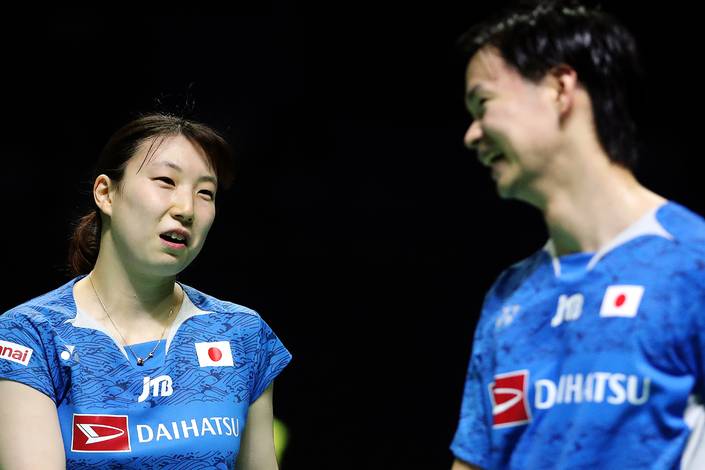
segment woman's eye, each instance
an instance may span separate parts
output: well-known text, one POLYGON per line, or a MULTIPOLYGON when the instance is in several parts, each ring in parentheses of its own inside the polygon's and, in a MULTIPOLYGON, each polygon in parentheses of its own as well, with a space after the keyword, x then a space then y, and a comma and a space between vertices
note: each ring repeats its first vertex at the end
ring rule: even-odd
POLYGON ((203 190, 199 192, 205 195, 211 200, 215 199, 214 198, 214 193, 208 190, 203 190))
POLYGON ((173 180, 167 177, 159 177, 154 179, 161 181, 169 185, 173 185, 172 186, 175 184, 173 180))

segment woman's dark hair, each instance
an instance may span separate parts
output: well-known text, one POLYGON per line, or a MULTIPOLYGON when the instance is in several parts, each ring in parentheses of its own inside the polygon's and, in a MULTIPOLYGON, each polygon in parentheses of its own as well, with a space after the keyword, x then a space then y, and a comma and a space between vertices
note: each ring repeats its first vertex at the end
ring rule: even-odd
MULTIPOLYGON (((92 185, 99 174, 104 174, 119 185, 129 160, 135 155, 141 145, 152 139, 143 164, 148 161, 166 137, 181 135, 203 150, 216 174, 219 186, 227 189, 232 184, 234 173, 231 148, 220 134, 205 124, 167 114, 148 114, 133 120, 114 133, 101 152, 91 180, 92 185)), ((92 209, 76 221, 73 235, 70 241, 68 263, 72 275, 86 274, 92 270, 97 260, 102 226, 100 210, 94 203, 92 209)))
POLYGON ((626 92, 638 85, 642 74, 634 39, 627 29, 606 13, 586 7, 575 1, 544 1, 521 4, 503 12, 500 16, 471 28, 459 40, 460 46, 468 59, 480 49, 487 46, 497 49, 506 63, 513 67, 528 80, 539 81, 554 67, 565 64, 575 69, 578 79, 591 98, 593 115, 599 141, 611 160, 633 170, 638 157, 636 128, 630 112, 626 92))

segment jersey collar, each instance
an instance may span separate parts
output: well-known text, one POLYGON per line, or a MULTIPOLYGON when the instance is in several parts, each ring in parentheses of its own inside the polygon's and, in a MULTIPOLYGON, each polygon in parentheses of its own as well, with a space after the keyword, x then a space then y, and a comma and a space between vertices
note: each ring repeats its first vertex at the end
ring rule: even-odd
MULTIPOLYGON (((668 204, 667 202, 658 206, 650 211, 620 233, 596 252, 587 264, 586 271, 591 271, 597 264, 602 259, 610 252, 622 245, 636 238, 643 236, 659 236, 671 240, 675 237, 663 227, 656 217, 657 212, 668 204)), ((556 277, 561 277, 561 272, 560 257, 557 256, 555 246, 553 240, 549 238, 543 249, 551 258, 554 273, 556 277)))
MULTIPOLYGON (((165 355, 168 351, 169 347, 178 329, 185 321, 194 316, 207 314, 212 312, 199 309, 191 300, 188 294, 188 287, 179 284, 184 292, 184 296, 182 304, 166 337, 165 348, 165 355)), ((110 337, 125 356, 129 359, 127 352, 123 344, 107 329, 103 325, 88 314, 76 307, 75 301, 71 295, 76 312, 75 317, 67 320, 65 322, 77 328, 87 328, 99 331, 110 337)))

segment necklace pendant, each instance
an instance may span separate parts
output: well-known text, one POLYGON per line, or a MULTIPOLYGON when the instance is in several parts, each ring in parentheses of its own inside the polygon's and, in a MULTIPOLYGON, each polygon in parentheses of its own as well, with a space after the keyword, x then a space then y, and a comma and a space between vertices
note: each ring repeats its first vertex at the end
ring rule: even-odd
POLYGON ((144 360, 140 357, 141 358, 137 358, 137 365, 139 366, 143 366, 144 364, 144 360))

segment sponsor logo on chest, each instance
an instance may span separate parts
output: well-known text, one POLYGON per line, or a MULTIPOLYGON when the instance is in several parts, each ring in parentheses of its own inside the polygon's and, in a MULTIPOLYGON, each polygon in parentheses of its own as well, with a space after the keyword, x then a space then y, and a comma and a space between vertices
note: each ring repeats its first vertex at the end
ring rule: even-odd
POLYGON ((502 374, 495 375, 495 380, 489 384, 490 399, 492 404, 493 422, 493 427, 498 428, 503 427, 520 425, 529 422, 531 418, 527 397, 527 390, 529 379, 529 370, 521 370, 502 374))
POLYGON ((551 326, 555 328, 565 321, 574 321, 581 317, 584 301, 584 296, 579 293, 568 296, 569 295, 560 295, 555 315, 551 321, 551 326))
POLYGON ((72 428, 72 445, 71 450, 74 452, 131 452, 128 425, 128 416, 122 415, 74 414, 72 428))
POLYGON ((173 395, 173 385, 171 377, 167 375, 162 375, 152 379, 148 376, 143 377, 143 389, 141 394, 138 398, 138 402, 143 402, 150 396, 158 397, 161 396, 165 397, 173 395))
MULTIPOLYGON (((128 423, 128 416, 120 415, 73 414, 72 444, 71 452, 130 452, 134 451, 131 441, 128 423)), ((164 422, 140 423, 135 425, 133 429, 137 437, 137 443, 147 445, 153 442, 213 437, 239 438, 241 431, 239 418, 227 416, 193 418, 164 422)))
POLYGON ((238 418, 230 417, 208 417, 200 419, 192 419, 153 424, 138 424, 136 428, 139 443, 148 443, 154 441, 166 440, 168 441, 184 439, 199 438, 210 436, 227 436, 240 437, 240 424, 238 418))
MULTIPOLYGON (((586 373, 562 374, 557 381, 546 378, 536 380, 533 384, 534 410, 548 410, 560 405, 579 405, 593 403, 617 406, 640 406, 647 402, 650 396, 651 378, 629 374, 597 371, 586 373)), ((525 424, 531 421, 531 408, 528 395, 529 381, 529 370, 519 370, 496 375, 494 381, 489 384, 490 400, 492 404, 492 420, 493 428, 500 428, 525 424)))

